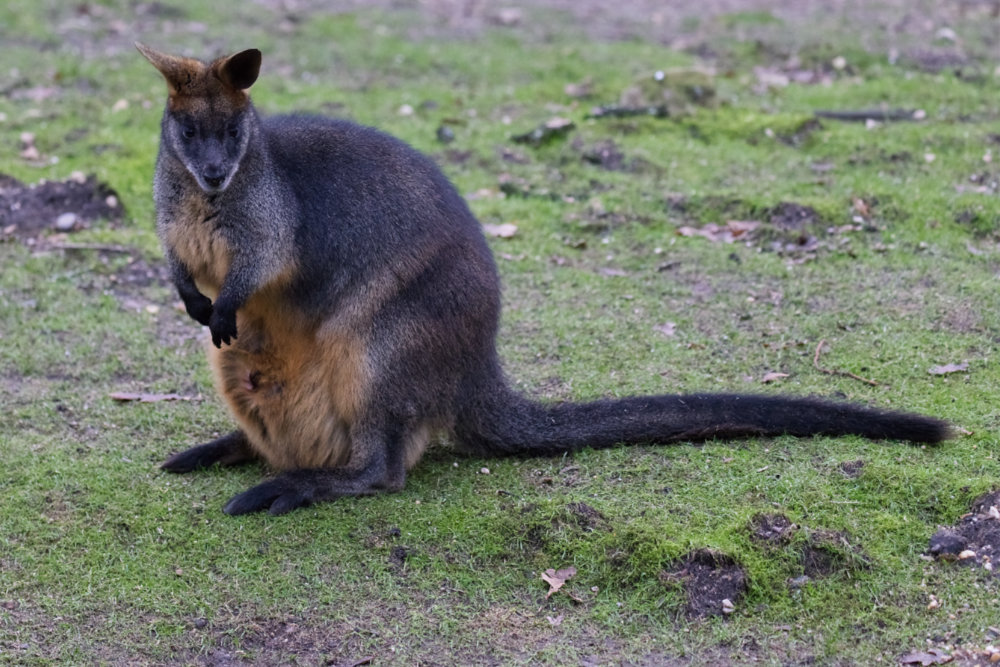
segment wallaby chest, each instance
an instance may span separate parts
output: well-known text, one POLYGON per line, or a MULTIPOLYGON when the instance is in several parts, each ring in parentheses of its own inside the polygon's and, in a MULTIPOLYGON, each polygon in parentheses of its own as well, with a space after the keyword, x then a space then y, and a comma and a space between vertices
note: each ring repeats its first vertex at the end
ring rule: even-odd
POLYGON ((230 269, 235 248, 232 240, 222 224, 224 213, 219 206, 197 192, 188 192, 162 210, 160 222, 160 234, 164 242, 189 271, 203 293, 214 299, 230 269))

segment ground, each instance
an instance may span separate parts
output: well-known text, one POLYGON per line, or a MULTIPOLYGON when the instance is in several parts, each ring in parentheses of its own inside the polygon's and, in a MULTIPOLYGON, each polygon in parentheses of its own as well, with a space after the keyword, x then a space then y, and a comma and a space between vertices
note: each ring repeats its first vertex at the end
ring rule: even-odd
POLYGON ((448 2, 261 0, 211 8, 188 2, 10 3, 0 11, 0 36, 7 53, 0 79, 0 250, 0 405, 0 491, 0 660, 18 664, 649 664, 975 664, 996 654, 1000 608, 992 558, 1000 547, 995 428, 998 241, 1000 6, 997 2, 590 1, 448 2), (204 58, 258 44, 266 56, 254 99, 267 112, 301 109, 347 116, 397 133, 437 159, 487 227, 506 288, 501 350, 518 387, 549 400, 710 389, 811 393, 943 415, 971 433, 936 450, 860 441, 775 439, 579 454, 559 460, 483 461, 455 457, 445 441, 434 446, 402 493, 303 510, 282 519, 222 517, 223 500, 268 474, 261 468, 167 477, 155 467, 170 453, 230 428, 202 360, 203 334, 177 307, 153 229, 149 193, 163 83, 131 49, 136 39, 204 58), (547 569, 566 578, 550 596, 547 569))

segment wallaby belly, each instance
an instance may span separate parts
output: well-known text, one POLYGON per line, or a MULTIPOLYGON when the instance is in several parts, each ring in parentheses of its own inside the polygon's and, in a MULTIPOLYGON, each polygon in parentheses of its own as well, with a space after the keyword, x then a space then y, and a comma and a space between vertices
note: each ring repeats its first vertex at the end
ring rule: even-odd
POLYGON ((217 387, 256 451, 273 469, 328 468, 347 465, 351 457, 351 430, 368 399, 368 374, 364 344, 356 335, 333 328, 316 328, 307 325, 305 319, 286 309, 259 303, 254 298, 238 316, 239 336, 232 345, 208 349, 217 387))

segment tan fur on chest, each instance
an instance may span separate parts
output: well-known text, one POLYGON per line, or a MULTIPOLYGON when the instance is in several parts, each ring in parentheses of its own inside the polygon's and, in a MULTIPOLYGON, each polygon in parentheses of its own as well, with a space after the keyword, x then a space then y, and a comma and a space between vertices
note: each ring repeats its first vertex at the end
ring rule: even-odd
POLYGON ((209 220, 218 213, 204 198, 195 193, 184 197, 177 207, 175 215, 167 222, 164 238, 166 245, 171 248, 181 262, 191 273, 199 287, 209 298, 215 298, 232 262, 232 250, 229 243, 209 220))
POLYGON ((259 297, 238 315, 239 336, 234 345, 210 349, 210 358, 218 387, 254 448, 276 470, 343 466, 351 459, 351 429, 368 399, 369 372, 363 343, 357 336, 344 332, 318 331, 304 323, 299 316, 259 297))

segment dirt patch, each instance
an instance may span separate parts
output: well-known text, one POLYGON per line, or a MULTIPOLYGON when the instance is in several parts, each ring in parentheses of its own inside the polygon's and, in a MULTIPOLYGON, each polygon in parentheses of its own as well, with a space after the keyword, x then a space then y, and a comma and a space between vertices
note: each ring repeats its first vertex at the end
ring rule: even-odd
POLYGON ((687 616, 695 618, 724 615, 735 611, 735 605, 747 591, 747 575, 741 566, 730 556, 707 549, 701 549, 690 554, 677 565, 660 573, 660 580, 666 584, 681 584, 687 599, 685 610, 687 616))
POLYGON ((30 186, 10 176, 0 174, 0 235, 22 238, 35 237, 47 230, 66 232, 82 229, 99 220, 107 220, 114 223, 120 222, 125 213, 117 193, 108 185, 98 181, 94 175, 86 176, 79 174, 64 181, 41 181, 30 186))
POLYGON ((815 530, 809 532, 808 538, 802 548, 800 560, 804 574, 811 578, 820 578, 840 572, 868 568, 870 560, 859 545, 853 543, 847 534, 839 531, 815 530))
POLYGON ((750 521, 748 526, 751 539, 759 544, 783 545, 788 543, 798 526, 785 516, 781 514, 757 514, 750 521))
POLYGON ((990 572, 994 571, 994 559, 1000 559, 1000 488, 980 496, 973 502, 969 513, 963 515, 954 526, 943 527, 930 538, 928 553, 938 560, 953 561, 966 566, 978 566, 990 572))
POLYGON ((566 508, 575 519, 580 528, 588 532, 607 527, 607 519, 601 512, 583 502, 569 503, 566 508))
POLYGON ((849 461, 841 463, 838 468, 842 475, 848 478, 853 479, 857 478, 862 474, 865 463, 863 460, 856 460, 854 461, 849 461))

